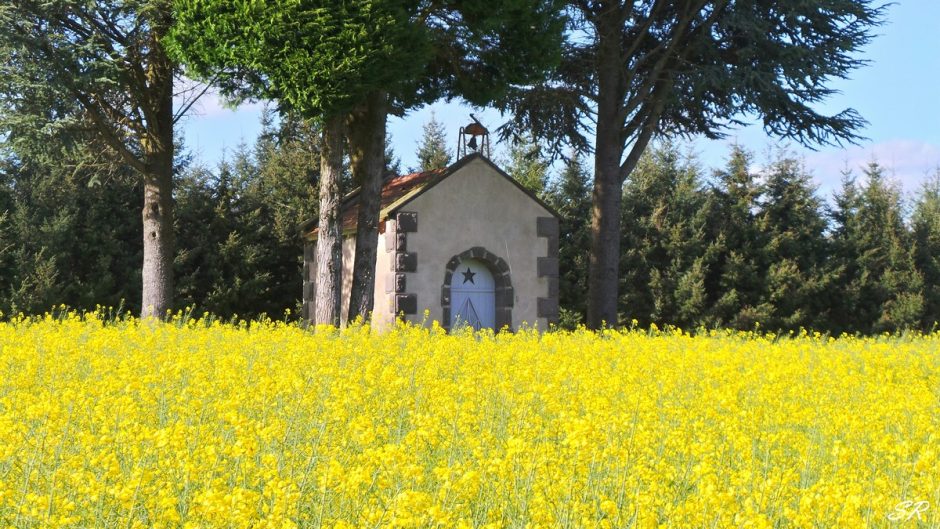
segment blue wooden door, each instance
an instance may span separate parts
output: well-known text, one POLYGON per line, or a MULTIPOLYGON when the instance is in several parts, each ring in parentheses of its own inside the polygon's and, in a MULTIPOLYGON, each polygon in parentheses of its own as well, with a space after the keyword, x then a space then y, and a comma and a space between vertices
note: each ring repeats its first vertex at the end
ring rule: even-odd
POLYGON ((453 274, 451 280, 451 298, 452 302, 451 327, 453 329, 468 325, 478 330, 484 328, 495 328, 495 281, 489 269, 480 261, 470 259, 462 261, 453 274))

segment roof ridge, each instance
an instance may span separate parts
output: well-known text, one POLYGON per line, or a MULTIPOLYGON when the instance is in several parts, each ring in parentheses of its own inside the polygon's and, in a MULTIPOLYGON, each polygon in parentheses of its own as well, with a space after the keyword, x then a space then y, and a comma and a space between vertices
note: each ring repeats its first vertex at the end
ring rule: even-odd
MULTIPOLYGON (((393 213, 425 192, 478 158, 482 160, 522 192, 553 215, 560 218, 559 214, 549 205, 506 173, 491 160, 478 153, 470 153, 447 167, 398 175, 389 176, 383 180, 380 195, 380 215, 385 216, 393 213)), ((359 187, 342 198, 340 220, 344 234, 357 225, 359 187)), ((301 235, 315 235, 318 218, 313 218, 300 225, 301 235)))

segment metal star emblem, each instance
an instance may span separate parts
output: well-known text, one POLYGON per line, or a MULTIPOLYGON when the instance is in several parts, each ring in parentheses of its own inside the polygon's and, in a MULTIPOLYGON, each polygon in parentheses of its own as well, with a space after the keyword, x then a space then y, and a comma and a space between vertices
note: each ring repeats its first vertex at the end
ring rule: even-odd
POLYGON ((475 284, 474 279, 473 279, 476 274, 477 273, 471 271, 468 266, 466 271, 461 273, 464 277, 463 285, 464 283, 465 285, 468 281, 472 284, 475 284))

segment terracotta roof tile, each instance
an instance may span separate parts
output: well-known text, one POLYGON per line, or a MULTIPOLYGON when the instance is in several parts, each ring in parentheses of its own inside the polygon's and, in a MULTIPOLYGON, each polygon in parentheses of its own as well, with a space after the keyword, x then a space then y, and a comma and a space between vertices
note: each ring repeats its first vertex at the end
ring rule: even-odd
MULTIPOLYGON (((412 191, 426 184, 435 177, 445 173, 447 168, 433 170, 389 177, 384 181, 381 194, 381 203, 380 210, 384 209, 412 191)), ((344 233, 355 229, 357 224, 358 208, 358 190, 350 193, 343 201, 341 213, 342 228, 344 233)), ((318 229, 314 228, 310 233, 316 233, 318 229)))
MULTIPOLYGON (((478 153, 472 153, 459 160, 449 167, 435 170, 408 174, 387 178, 383 184, 380 208, 387 214, 391 206, 407 196, 412 200, 429 188, 450 175, 454 174, 466 165, 476 159, 482 160, 496 172, 541 206, 553 216, 561 218, 557 212, 520 184, 485 157, 478 153)), ((358 189, 347 195, 344 199, 341 208, 341 217, 344 234, 354 231, 357 223, 358 209, 358 189)), ((309 240, 316 240, 316 225, 317 219, 310 219, 299 226, 301 233, 309 240)), ((403 203, 396 207, 402 207, 403 203)))

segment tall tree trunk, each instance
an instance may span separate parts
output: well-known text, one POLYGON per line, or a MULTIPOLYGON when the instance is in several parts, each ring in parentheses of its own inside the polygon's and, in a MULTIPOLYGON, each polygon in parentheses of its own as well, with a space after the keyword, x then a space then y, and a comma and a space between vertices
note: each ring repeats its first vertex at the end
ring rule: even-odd
POLYGON ((622 185, 618 175, 619 171, 619 163, 605 163, 602 151, 599 147, 596 151, 591 232, 591 251, 589 265, 587 324, 589 328, 597 329, 605 325, 614 325, 618 324, 617 304, 618 298, 621 222, 622 185))
POLYGON ((618 321, 617 307, 619 275, 622 184, 620 162, 623 150, 621 106, 620 97, 623 78, 616 27, 607 29, 599 25, 598 31, 599 37, 597 72, 598 88, 595 163, 591 233, 592 237, 589 265, 587 324, 589 328, 597 329, 604 325, 616 325, 618 321))
POLYGON ((153 172, 144 176, 143 239, 142 293, 141 317, 166 317, 167 311, 172 310, 174 287, 173 267, 175 248, 175 240, 173 224, 172 173, 172 147, 170 153, 161 154, 160 159, 152 162, 153 172))
MULTIPOLYGON (((174 151, 173 124, 173 66, 159 45, 159 35, 163 34, 155 29, 146 75, 150 93, 143 97, 143 105, 149 107, 151 113, 146 124, 146 132, 141 141, 143 160, 144 203, 142 212, 143 230, 142 302, 141 317, 165 317, 173 307, 174 287, 173 267, 175 250, 175 237, 173 223, 173 173, 174 151)), ((168 13, 161 20, 160 32, 168 26, 169 17, 168 13)))
POLYGON ((366 319, 370 318, 374 303, 375 268, 377 256, 378 226, 381 203, 381 190, 385 169, 385 143, 387 108, 387 96, 383 91, 369 95, 368 102, 350 116, 348 134, 352 174, 359 187, 357 229, 353 276, 348 314, 349 322, 360 316, 366 319))
POLYGON ((322 127, 321 164, 319 190, 319 217, 317 247, 317 269, 315 311, 315 323, 338 325, 340 316, 342 280, 342 229, 340 217, 341 193, 340 184, 343 156, 342 146, 343 136, 343 117, 338 116, 328 118, 322 127))

